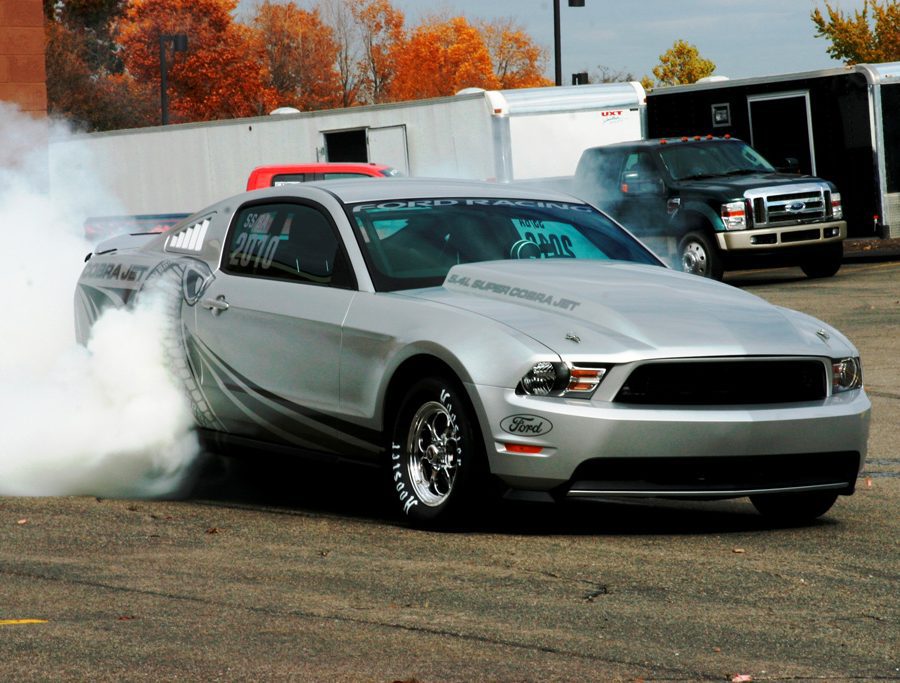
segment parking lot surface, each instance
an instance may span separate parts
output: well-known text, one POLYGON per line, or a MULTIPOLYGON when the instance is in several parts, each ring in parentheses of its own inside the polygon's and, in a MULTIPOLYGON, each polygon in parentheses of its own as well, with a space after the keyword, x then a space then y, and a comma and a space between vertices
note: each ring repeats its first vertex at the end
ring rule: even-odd
POLYGON ((873 412, 868 462, 853 497, 842 498, 825 517, 807 526, 772 528, 744 500, 707 503, 682 501, 600 502, 561 506, 504 504, 472 528, 437 533, 406 529, 389 515, 373 473, 336 467, 312 470, 281 461, 237 464, 212 460, 192 494, 185 500, 141 501, 86 498, 0 498, 0 681, 93 680, 555 681, 713 681, 900 681, 900 610, 898 604, 900 457, 900 260, 863 256, 849 261, 834 279, 809 280, 793 269, 728 274, 727 280, 775 303, 804 311, 837 326, 860 348, 873 412))

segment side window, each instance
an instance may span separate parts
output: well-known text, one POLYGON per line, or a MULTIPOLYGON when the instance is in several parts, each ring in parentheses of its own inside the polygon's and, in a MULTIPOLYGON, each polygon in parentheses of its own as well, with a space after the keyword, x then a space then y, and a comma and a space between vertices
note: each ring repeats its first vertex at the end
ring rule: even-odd
POLYGON ((330 222, 319 210, 305 205, 285 203, 256 205, 243 208, 236 217, 227 246, 223 268, 229 273, 343 287, 349 286, 351 279, 349 268, 341 250, 337 236, 330 222))
POLYGON ((620 191, 624 194, 648 194, 653 193, 659 188, 660 176, 648 151, 634 151, 627 155, 624 162, 618 184, 620 191))
POLYGON ((275 175, 272 179, 271 186, 278 186, 302 183, 313 179, 312 174, 300 173, 295 173, 291 174, 283 174, 275 175))

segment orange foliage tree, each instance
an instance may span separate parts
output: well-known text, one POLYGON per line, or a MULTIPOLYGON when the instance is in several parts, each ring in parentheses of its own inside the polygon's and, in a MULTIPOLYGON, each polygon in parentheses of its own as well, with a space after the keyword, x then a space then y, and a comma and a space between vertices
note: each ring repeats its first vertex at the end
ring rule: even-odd
POLYGON ((274 89, 267 85, 269 76, 259 42, 253 39, 252 29, 231 20, 238 0, 129 0, 116 28, 127 74, 141 82, 155 84, 158 93, 160 78, 160 35, 187 34, 188 49, 174 57, 168 75, 170 90, 170 105, 173 121, 190 121, 258 115, 265 113, 275 106, 277 101, 274 89))
POLYGON ((833 59, 842 60, 847 64, 891 62, 900 60, 900 3, 896 0, 864 0, 863 7, 851 16, 849 12, 845 14, 826 0, 825 7, 827 18, 818 7, 811 14, 811 18, 817 29, 816 37, 824 37, 832 43, 826 50, 833 59))
POLYGON ((265 0, 258 8, 253 22, 268 68, 270 85, 277 93, 280 105, 291 106, 304 110, 315 110, 341 105, 339 77, 335 67, 338 50, 331 28, 323 23, 318 9, 308 11, 301 9, 293 2, 278 4, 265 0))
POLYGON ((478 87, 486 89, 497 89, 500 85, 499 79, 494 75, 490 54, 478 29, 470 24, 464 17, 455 17, 447 20, 433 19, 425 21, 415 29, 407 40, 394 46, 390 54, 396 69, 388 88, 390 100, 408 100, 451 95, 466 87, 478 87))
POLYGON ((499 82, 501 87, 506 89, 517 88, 551 86, 555 83, 544 75, 548 60, 548 56, 546 50, 535 44, 529 35, 511 19, 498 19, 484 22, 478 25, 491 58, 493 71, 499 82))
POLYGON ((398 54, 397 47, 405 41, 404 16, 402 12, 393 8, 388 0, 351 0, 351 13, 357 25, 361 54, 358 66, 361 100, 368 103, 377 103, 385 101, 388 96, 388 90, 395 71, 394 55, 398 54))

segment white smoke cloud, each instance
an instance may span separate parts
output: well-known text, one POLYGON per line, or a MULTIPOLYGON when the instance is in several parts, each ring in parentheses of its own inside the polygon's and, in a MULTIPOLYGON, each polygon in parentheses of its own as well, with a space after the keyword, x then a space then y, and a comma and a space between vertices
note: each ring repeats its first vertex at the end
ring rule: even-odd
POLYGON ((65 181, 48 188, 48 140, 67 136, 64 124, 31 118, 0 102, 0 239, 4 256, 0 274, 0 288, 4 301, 0 339, 0 495, 94 495, 106 497, 147 497, 169 495, 181 486, 198 453, 188 403, 166 367, 161 344, 164 315, 154 300, 148 298, 133 311, 109 310, 100 318, 86 349, 75 343, 73 305, 75 285, 90 247, 83 235, 83 222, 86 216, 121 213, 118 203, 99 188, 86 150, 66 144, 68 158, 53 160, 72 168, 65 181))

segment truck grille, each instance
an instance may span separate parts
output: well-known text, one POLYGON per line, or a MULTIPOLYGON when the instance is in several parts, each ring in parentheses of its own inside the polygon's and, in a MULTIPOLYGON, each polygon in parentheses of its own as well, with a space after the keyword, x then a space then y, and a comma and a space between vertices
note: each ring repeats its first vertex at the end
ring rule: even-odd
MULTIPOLYGON (((746 197, 752 201, 754 227, 761 227, 779 224, 797 224, 810 221, 820 220, 831 215, 831 193, 827 186, 808 184, 797 188, 789 193, 770 194, 765 188, 748 192, 746 197)), ((776 188, 768 188, 771 192, 776 188)))
POLYGON ((635 368, 613 400, 619 403, 653 405, 719 405, 777 404, 821 400, 827 396, 825 365, 817 360, 750 359, 738 361, 672 361, 648 363, 635 368))

